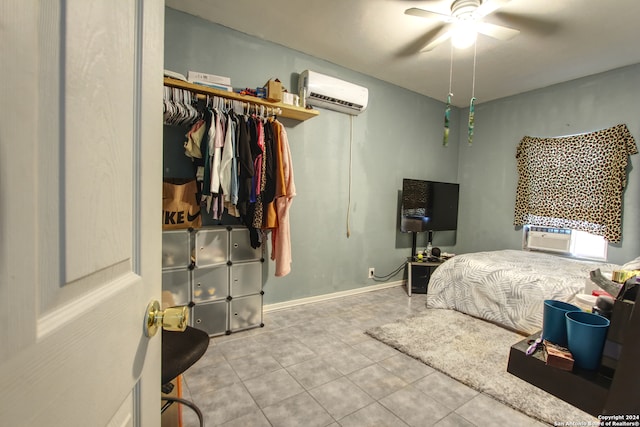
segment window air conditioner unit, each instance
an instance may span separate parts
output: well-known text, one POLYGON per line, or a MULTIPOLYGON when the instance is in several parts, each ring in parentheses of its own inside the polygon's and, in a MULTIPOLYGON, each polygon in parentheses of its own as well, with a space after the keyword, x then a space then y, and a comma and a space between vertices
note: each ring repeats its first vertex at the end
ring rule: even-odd
POLYGON ((566 254, 570 254, 572 237, 571 230, 567 229, 545 229, 542 227, 535 227, 541 229, 540 231, 536 230, 529 230, 527 236, 526 245, 529 250, 536 250, 556 252, 566 254))
POLYGON ((306 70, 300 73, 298 87, 300 95, 305 97, 306 105, 310 105, 315 107, 324 108, 352 115, 358 115, 366 109, 368 102, 368 89, 336 78, 308 70, 306 70))

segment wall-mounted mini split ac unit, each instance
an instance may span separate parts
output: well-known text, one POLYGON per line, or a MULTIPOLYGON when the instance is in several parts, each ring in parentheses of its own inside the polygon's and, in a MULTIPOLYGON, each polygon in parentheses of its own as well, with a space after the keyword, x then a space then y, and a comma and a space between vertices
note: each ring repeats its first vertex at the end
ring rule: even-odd
POLYGON ((555 229, 544 227, 532 227, 526 231, 526 249, 544 251, 548 251, 566 254, 571 254, 572 230, 568 229, 555 229))
POLYGON ((306 70, 300 73, 298 87, 300 95, 305 97, 306 104, 316 107, 328 109, 352 115, 356 115, 361 113, 366 109, 368 102, 368 89, 364 87, 329 76, 308 70, 306 70))

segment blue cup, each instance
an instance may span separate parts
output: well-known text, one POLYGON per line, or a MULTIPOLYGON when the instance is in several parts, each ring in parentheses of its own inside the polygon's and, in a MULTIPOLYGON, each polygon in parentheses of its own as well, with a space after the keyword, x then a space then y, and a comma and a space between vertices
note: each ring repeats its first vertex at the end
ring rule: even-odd
POLYGON ((579 307, 562 301, 554 300, 544 300, 543 322, 542 337, 552 343, 559 345, 563 347, 567 347, 567 333, 565 313, 582 310, 579 307))
POLYGON ((602 354, 610 321, 605 317, 595 314, 583 312, 566 312, 566 322, 568 341, 568 348, 572 354, 576 366, 586 370, 595 370, 599 367, 602 354))

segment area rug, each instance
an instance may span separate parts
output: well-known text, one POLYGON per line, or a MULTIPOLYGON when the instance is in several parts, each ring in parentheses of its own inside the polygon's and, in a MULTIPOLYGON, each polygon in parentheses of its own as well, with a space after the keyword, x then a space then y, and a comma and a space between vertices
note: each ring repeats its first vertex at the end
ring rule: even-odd
POLYGON ((585 422, 585 425, 596 425, 597 419, 569 404, 507 372, 508 356, 511 345, 521 341, 525 337, 494 324, 452 310, 440 309, 429 309, 421 314, 368 330, 367 334, 432 367, 480 392, 484 393, 505 404, 531 417, 552 425, 569 422, 585 422))

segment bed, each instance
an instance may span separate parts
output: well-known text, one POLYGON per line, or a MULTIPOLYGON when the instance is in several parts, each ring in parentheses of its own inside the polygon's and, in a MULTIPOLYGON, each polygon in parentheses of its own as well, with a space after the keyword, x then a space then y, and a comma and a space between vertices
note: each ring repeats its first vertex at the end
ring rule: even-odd
POLYGON ((589 272, 598 268, 605 274, 621 267, 614 264, 577 260, 543 253, 520 250, 499 250, 458 255, 446 261, 433 272, 428 286, 427 303, 428 308, 452 309, 499 324, 505 327, 528 335, 542 329, 543 303, 544 299, 556 299, 573 303, 576 294, 583 292, 589 278, 589 272))

